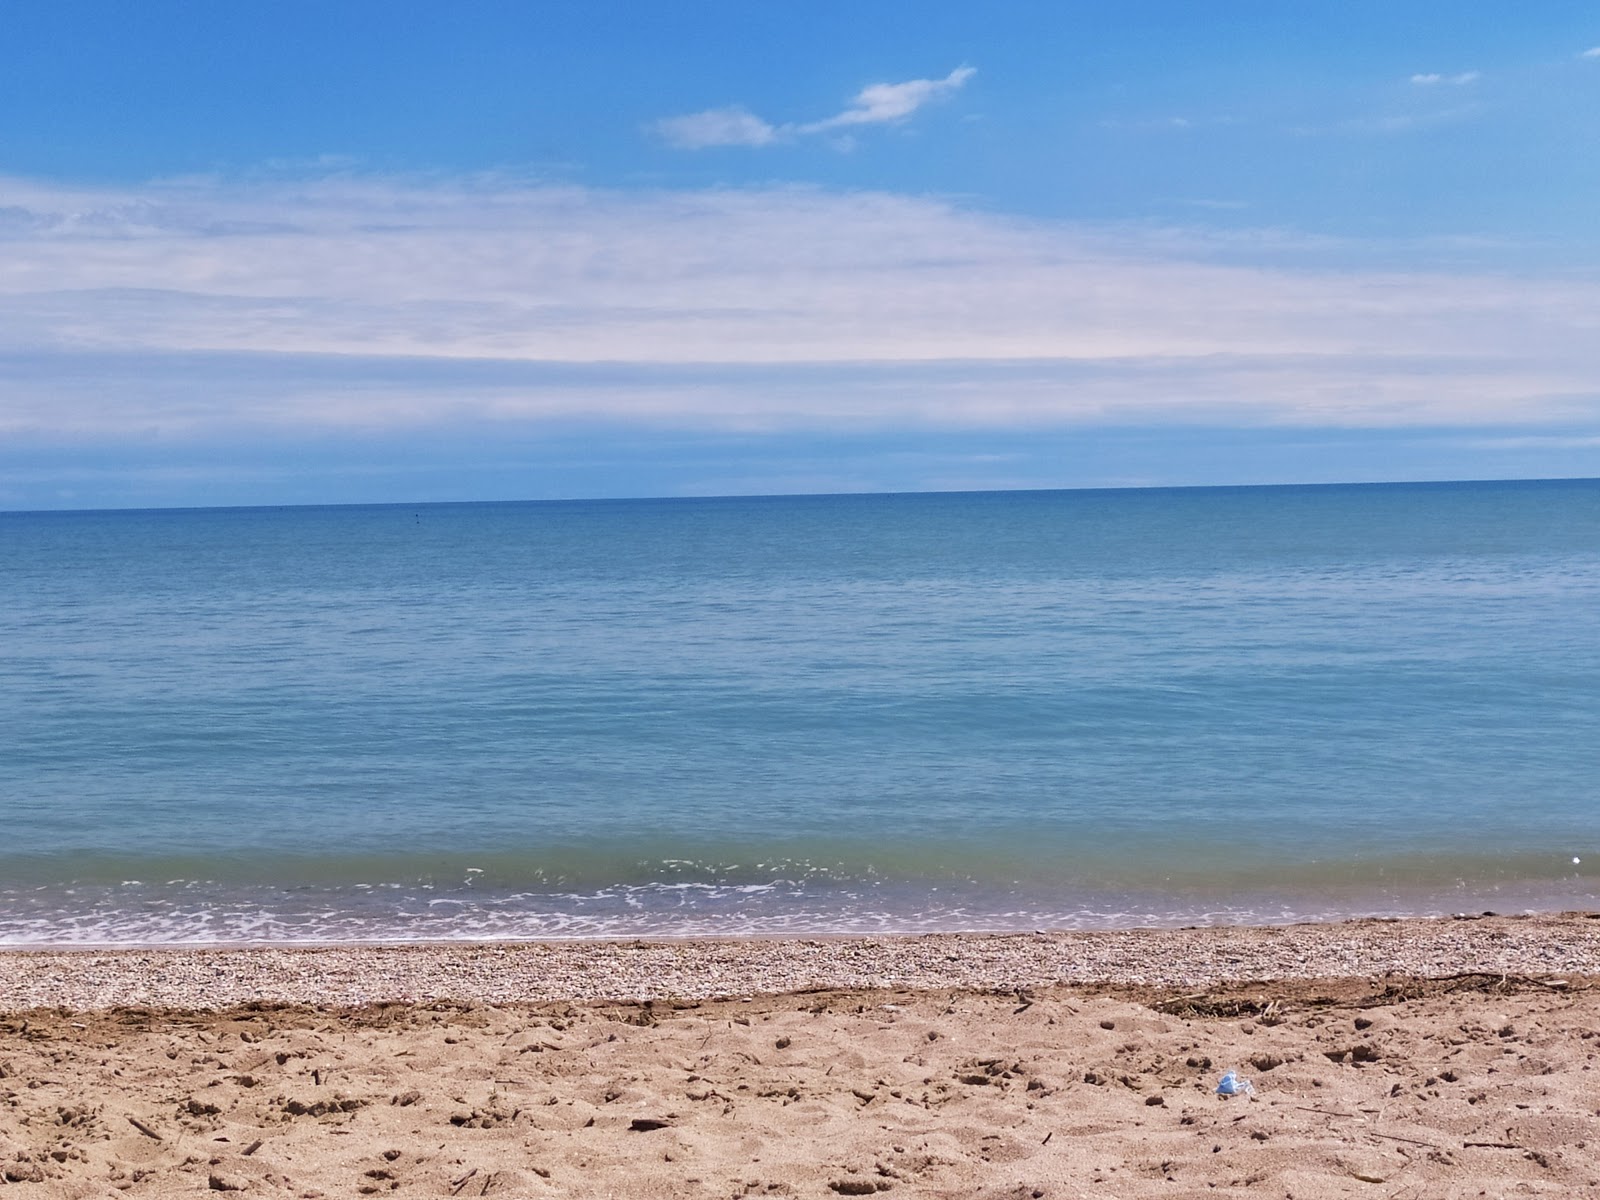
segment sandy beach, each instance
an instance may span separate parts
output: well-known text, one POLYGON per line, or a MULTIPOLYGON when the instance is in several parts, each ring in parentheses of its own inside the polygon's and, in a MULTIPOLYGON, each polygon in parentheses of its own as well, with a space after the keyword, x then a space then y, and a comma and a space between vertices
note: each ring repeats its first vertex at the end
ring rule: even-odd
POLYGON ((913 938, 0 953, 0 1193, 39 1197, 168 1196, 233 1191, 266 1196, 781 1196, 1142 1197, 1146 1196, 1425 1197, 1600 1194, 1600 1096, 1594 1068, 1600 1017, 1600 919, 1567 914, 1308 926, 913 938), (1253 1082, 1253 1093, 1223 1098, 1216 1084, 1230 1069, 1253 1082))

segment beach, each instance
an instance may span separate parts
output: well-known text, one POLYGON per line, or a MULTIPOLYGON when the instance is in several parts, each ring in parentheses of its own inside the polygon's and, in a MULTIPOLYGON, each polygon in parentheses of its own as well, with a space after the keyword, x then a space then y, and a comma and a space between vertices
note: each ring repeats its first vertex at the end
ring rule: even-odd
POLYGON ((1577 913, 1263 927, 915 937, 0 952, 0 1170, 8 1194, 57 1197, 188 1195, 623 1196, 857 1195, 1051 1197, 1580 1195, 1600 1188, 1600 1127, 1592 1066, 1600 1011, 1600 918, 1577 913), (1218 1096, 1226 1071, 1251 1081, 1252 1093, 1218 1096))
POLYGON ((1600 248, 1593 221, 1600 59, 1597 5, 761 3, 213 4, 80 0, 7 6, 0 67, 0 1200, 463 1198, 1110 1200, 1600 1197, 1600 248))

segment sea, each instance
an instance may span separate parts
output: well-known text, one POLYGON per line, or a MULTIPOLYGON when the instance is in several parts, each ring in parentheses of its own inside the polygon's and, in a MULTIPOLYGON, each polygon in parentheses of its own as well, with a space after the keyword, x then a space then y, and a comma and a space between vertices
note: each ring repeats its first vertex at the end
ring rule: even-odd
POLYGON ((0 513, 0 946, 103 946, 1022 931, 1595 908, 1600 897, 1600 480, 0 513))

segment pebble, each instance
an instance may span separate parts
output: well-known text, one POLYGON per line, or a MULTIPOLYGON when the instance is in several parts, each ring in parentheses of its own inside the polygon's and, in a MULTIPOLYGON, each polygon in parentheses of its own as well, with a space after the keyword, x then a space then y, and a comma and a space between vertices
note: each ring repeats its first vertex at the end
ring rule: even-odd
POLYGON ((516 1003, 567 1000, 695 1000, 829 988, 1022 988, 1055 984, 1113 983, 1204 987, 1232 981, 1406 975, 1426 977, 1478 972, 1548 976, 1600 975, 1600 921, 1586 913, 1454 921, 1365 919, 1334 924, 1009 934, 942 934, 902 937, 593 942, 579 941, 494 945, 452 943, 397 946, 249 946, 224 948, 0 951, 0 1012, 52 1007, 81 1011, 133 1005, 207 1011, 255 1002, 358 1006, 386 1002, 516 1003))

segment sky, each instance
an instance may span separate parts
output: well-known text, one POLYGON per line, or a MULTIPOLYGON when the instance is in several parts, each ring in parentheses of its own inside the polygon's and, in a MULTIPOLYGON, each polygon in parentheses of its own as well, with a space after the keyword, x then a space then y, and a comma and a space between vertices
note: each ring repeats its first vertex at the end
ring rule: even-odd
POLYGON ((1221 0, 722 2, 307 0, 11 0, 0 45, 0 510, 1600 476, 1600 9, 1591 3, 1221 0))

